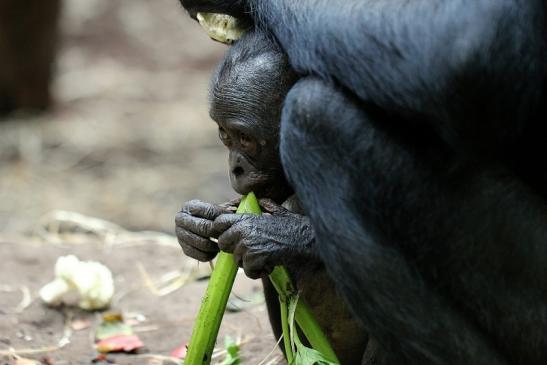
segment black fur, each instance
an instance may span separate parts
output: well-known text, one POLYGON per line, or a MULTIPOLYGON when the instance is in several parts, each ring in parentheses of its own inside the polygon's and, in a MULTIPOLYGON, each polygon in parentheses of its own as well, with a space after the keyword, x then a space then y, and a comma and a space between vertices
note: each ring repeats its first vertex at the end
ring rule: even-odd
POLYGON ((251 17, 258 28, 274 35, 288 55, 292 66, 303 78, 289 93, 283 112, 280 152, 285 171, 313 224, 318 252, 339 285, 340 290, 356 314, 396 364, 511 364, 542 365, 547 363, 547 216, 546 84, 547 66, 546 6, 543 0, 452 0, 448 1, 322 0, 251 0, 247 2, 181 0, 185 7, 197 11, 203 3, 210 10, 230 9, 231 14, 251 17))

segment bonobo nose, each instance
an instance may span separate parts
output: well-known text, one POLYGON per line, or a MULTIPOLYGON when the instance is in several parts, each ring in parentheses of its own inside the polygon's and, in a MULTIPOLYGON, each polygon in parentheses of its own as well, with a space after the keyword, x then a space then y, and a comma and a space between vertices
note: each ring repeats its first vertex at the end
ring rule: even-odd
POLYGON ((232 174, 236 177, 238 177, 244 174, 244 172, 245 172, 243 168, 239 166, 236 167, 232 169, 232 174))

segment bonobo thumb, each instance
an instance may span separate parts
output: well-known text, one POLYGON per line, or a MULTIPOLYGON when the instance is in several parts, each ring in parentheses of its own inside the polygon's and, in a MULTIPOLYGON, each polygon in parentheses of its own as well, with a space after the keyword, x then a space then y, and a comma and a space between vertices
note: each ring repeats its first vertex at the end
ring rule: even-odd
POLYGON ((222 214, 215 219, 213 223, 213 230, 216 234, 220 235, 232 226, 232 225, 246 217, 246 215, 238 214, 222 214))

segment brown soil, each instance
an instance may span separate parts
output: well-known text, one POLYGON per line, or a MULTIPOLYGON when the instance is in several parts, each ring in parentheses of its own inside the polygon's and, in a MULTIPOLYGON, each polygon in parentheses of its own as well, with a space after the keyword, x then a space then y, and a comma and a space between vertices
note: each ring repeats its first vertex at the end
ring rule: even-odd
MULTIPOLYGON (((39 288, 53 278, 53 268, 57 257, 72 253, 84 260, 97 260, 107 265, 114 274, 117 295, 112 309, 144 315, 145 321, 134 327, 147 348, 138 354, 108 356, 119 364, 152 364, 171 363, 154 355, 168 356, 171 350, 189 339, 192 323, 207 281, 192 282, 166 296, 158 297, 151 292, 138 268, 141 264, 153 281, 188 264, 172 237, 148 236, 105 236, 81 226, 79 235, 44 234, 43 225, 56 223, 47 213, 56 210, 74 211, 104 219, 134 231, 151 230, 172 233, 174 215, 184 201, 194 198, 218 202, 233 198, 226 172, 226 154, 217 139, 215 125, 207 117, 207 87, 210 74, 226 48, 210 41, 196 24, 187 18, 176 0, 71 0, 65 2, 62 24, 62 41, 54 87, 56 105, 50 113, 38 116, 16 115, 0 121, 0 315, 0 364, 15 363, 14 357, 5 354, 10 350, 22 357, 49 361, 53 364, 89 364, 94 357, 93 334, 101 314, 88 313, 71 308, 52 309, 44 306, 36 296, 39 288), (65 333, 65 328, 75 319, 90 319, 91 327, 65 333), (16 311, 27 287, 33 302, 20 312, 16 311), (70 342, 58 350, 59 341, 64 335, 70 342)), ((226 334, 246 339, 242 349, 244 364, 258 364, 275 347, 263 304, 242 312, 226 315, 219 340, 226 334)), ((242 297, 259 289, 259 283, 240 277, 237 291, 242 297)), ((278 349, 273 356, 280 357, 278 349)))
MULTIPOLYGON (((175 362, 158 356, 169 356, 172 350, 189 340, 194 319, 207 284, 207 280, 193 281, 170 294, 161 297, 153 294, 138 266, 143 267, 147 275, 157 286, 162 276, 176 270, 184 270, 199 264, 183 257, 177 244, 161 245, 153 240, 120 242, 116 244, 107 244, 91 240, 86 243, 59 245, 29 240, 25 241, 0 243, 0 256, 3 262, 0 268, 0 347, 2 364, 15 364, 14 357, 5 354, 10 348, 20 357, 49 361, 53 364, 90 364, 97 354, 94 348, 94 336, 97 325, 101 322, 101 315, 67 307, 54 309, 46 307, 37 296, 38 289, 53 278, 53 268, 57 257, 73 253, 82 259, 100 261, 110 268, 114 276, 116 291, 111 311, 121 311, 128 320, 138 314, 144 321, 134 325, 134 330, 146 346, 136 354, 125 354, 109 355, 109 359, 119 364, 170 364, 175 362), (21 311, 16 311, 23 298, 22 292, 26 287, 31 293, 32 303, 21 311), (82 320, 90 320, 90 327, 79 330, 73 329, 82 320), (66 334, 69 343, 59 349, 60 341, 66 334), (70 333, 65 333, 65 328, 70 328, 70 333)), ((222 349, 224 336, 242 339, 241 354, 243 364, 259 364, 273 348, 275 344, 263 305, 256 305, 244 311, 225 314, 217 346, 222 349)), ((247 297, 261 289, 260 285, 239 274, 234 293, 241 297, 247 297)), ((272 357, 274 365, 281 363, 280 351, 276 349, 272 357)), ((222 361, 222 356, 213 362, 222 361)))

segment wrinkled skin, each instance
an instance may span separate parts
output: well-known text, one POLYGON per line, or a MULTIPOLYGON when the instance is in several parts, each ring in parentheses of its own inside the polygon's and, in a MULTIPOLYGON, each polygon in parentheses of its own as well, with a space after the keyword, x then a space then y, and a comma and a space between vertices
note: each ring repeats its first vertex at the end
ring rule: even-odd
POLYGON ((259 216, 226 214, 219 216, 214 222, 214 228, 219 232, 223 232, 218 238, 218 246, 223 251, 233 253, 236 261, 244 270, 248 277, 255 279, 270 273, 276 265, 293 266, 299 262, 304 262, 312 256, 311 248, 314 238, 312 229, 308 217, 293 213, 277 205, 271 201, 260 201, 263 210, 272 214, 259 216))
MULTIPOLYGON (((340 360, 343 365, 383 365, 388 363, 381 358, 381 350, 374 339, 370 339, 362 327, 351 315, 321 263, 315 255, 313 248, 313 232, 306 216, 292 212, 269 199, 259 199, 264 214, 260 216, 233 214, 237 201, 217 205, 196 200, 185 203, 181 212, 176 215, 176 233, 180 244, 186 255, 201 261, 208 261, 215 257, 219 249, 234 254, 235 261, 244 269, 246 275, 252 278, 262 278, 269 319, 276 338, 279 339, 282 333, 279 308, 279 297, 266 275, 277 265, 285 266, 295 282, 301 297, 310 307, 340 360), (218 238, 218 247, 210 238, 218 238)), ((298 206, 292 203, 286 205, 298 210, 298 206)))
POLYGON ((293 213, 269 199, 261 199, 260 204, 265 214, 260 216, 248 215, 235 215, 227 205, 216 205, 196 200, 185 203, 181 211, 176 216, 176 233, 185 254, 200 261, 208 261, 214 258, 219 250, 234 254, 235 261, 243 268, 247 276, 254 279, 268 275, 276 265, 292 266, 296 263, 311 259, 317 261, 311 248, 313 244, 313 231, 307 217, 299 214, 293 213), (214 242, 209 238, 218 238, 218 244, 214 242))

